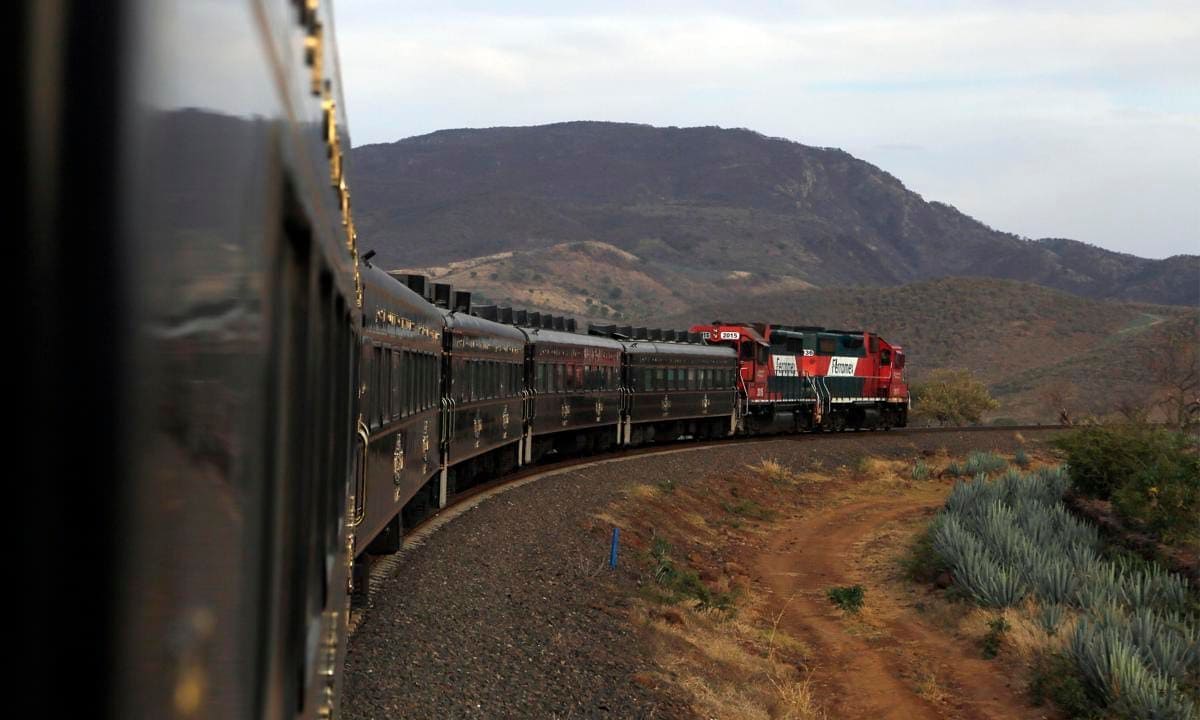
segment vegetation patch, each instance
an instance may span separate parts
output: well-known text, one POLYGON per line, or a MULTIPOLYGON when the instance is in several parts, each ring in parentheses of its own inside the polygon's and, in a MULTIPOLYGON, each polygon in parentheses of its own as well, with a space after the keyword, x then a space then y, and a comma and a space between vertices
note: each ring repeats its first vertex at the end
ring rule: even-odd
POLYGON ((990 659, 998 655, 1003 644, 1007 633, 1011 627, 1007 621, 1003 616, 998 616, 987 623, 989 629, 982 641, 982 652, 984 657, 990 659))
POLYGON ((844 611, 850 613, 857 613, 862 607, 865 595, 865 589, 860 585, 855 585, 846 587, 835 587, 827 590, 827 596, 832 604, 836 605, 844 611))
MULTIPOLYGON (((1065 658, 1072 680, 1055 680, 1036 667, 1033 691, 1040 697, 1061 698, 1064 709, 1097 707, 1118 718, 1194 718, 1200 707, 1200 614, 1183 578, 1156 565, 1104 560, 1097 528, 1069 513, 1061 501, 1071 482, 1064 467, 1045 467, 1029 474, 1011 469, 990 482, 980 473, 973 481, 956 483, 930 530, 932 550, 952 569, 954 580, 978 605, 995 609, 1016 608, 1033 616, 1048 638, 1060 636, 1070 616, 1075 628, 1059 641, 1046 643, 1050 653, 1038 661, 1044 665, 1061 665, 1065 658)), ((983 642, 985 654, 998 652, 1010 628, 1005 618, 997 618, 983 642)))
POLYGON ((651 545, 650 554, 654 564, 652 573, 654 581, 662 592, 657 599, 661 602, 672 603, 687 599, 694 601, 694 607, 703 610, 715 610, 725 613, 735 613, 736 593, 714 591, 703 582, 696 571, 680 567, 670 556, 671 550, 670 544, 664 538, 656 537, 651 545))
POLYGON ((1123 520, 1168 542, 1194 539, 1199 531, 1197 520, 1200 515, 1200 459, 1193 438, 1184 433, 1140 424, 1084 427, 1059 439, 1056 443, 1066 454, 1073 487, 1085 496, 1112 502, 1113 508, 1123 520))
POLYGON ((749 499, 740 499, 735 502, 722 502, 721 507, 728 513, 741 517, 764 521, 772 520, 778 515, 775 511, 765 507, 754 501, 749 499))

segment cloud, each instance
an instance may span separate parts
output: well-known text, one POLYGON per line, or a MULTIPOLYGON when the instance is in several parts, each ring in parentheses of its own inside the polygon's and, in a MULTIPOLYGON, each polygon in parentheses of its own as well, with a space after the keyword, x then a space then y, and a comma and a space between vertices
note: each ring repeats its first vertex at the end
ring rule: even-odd
POLYGON ((899 13, 889 5, 858 5, 851 15, 835 3, 772 4, 670 3, 646 10, 632 4, 536 5, 500 13, 470 2, 436 10, 365 1, 338 5, 338 35, 351 126, 355 143, 384 142, 443 128, 533 124, 574 119, 624 120, 657 124, 742 126, 809 144, 842 147, 883 167, 929 198, 949 202, 995 227, 1033 236, 1065 235, 1145 255, 1200 250, 1200 220, 1195 209, 1200 173, 1200 6, 1185 4, 1057 3, 918 3, 899 13))

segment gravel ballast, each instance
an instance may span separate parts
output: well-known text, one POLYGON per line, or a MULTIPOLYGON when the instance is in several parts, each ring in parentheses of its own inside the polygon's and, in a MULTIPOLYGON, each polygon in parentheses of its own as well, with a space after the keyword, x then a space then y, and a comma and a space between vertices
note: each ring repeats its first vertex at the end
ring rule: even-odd
MULTIPOLYGON (((666 718, 695 717, 680 692, 638 682, 638 674, 654 668, 653 660, 625 618, 639 579, 634 562, 623 562, 616 573, 607 569, 610 528, 595 516, 637 484, 672 478, 678 483, 773 458, 800 469, 818 458, 827 467, 851 465, 864 455, 904 458, 942 447, 957 455, 976 449, 1014 450, 1020 445, 1011 429, 980 433, 912 434, 863 433, 725 445, 672 454, 643 456, 571 470, 523 485, 482 503, 430 536, 426 543, 406 554, 396 573, 380 587, 361 627, 350 640, 342 709, 345 718, 666 718)), ((1049 433, 1026 433, 1028 438, 1043 440, 1049 433)))

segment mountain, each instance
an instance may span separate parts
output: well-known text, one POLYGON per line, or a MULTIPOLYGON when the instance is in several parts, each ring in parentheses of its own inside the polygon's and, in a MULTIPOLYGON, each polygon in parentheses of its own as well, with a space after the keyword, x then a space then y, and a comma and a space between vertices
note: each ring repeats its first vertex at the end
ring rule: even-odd
MULTIPOLYGON (((355 148, 351 157, 355 210, 360 235, 386 266, 416 268, 492 258, 504 253, 553 254, 572 248, 612 247, 646 277, 664 279, 663 301, 689 304, 706 300, 705 288, 715 282, 755 293, 766 287, 894 286, 943 276, 984 276, 1030 282, 1088 297, 1200 306, 1200 255, 1149 260, 1063 239, 1029 240, 995 230, 942 203, 928 202, 887 172, 837 149, 811 147, 741 129, 656 127, 619 123, 573 122, 542 126, 441 131, 396 142, 355 148)), ((543 286, 579 285, 579 276, 559 274, 551 262, 543 286)), ((633 307, 616 311, 618 317, 636 319, 633 307)), ((654 298, 634 305, 658 306, 654 298)), ((618 272, 609 279, 620 287, 618 272)))

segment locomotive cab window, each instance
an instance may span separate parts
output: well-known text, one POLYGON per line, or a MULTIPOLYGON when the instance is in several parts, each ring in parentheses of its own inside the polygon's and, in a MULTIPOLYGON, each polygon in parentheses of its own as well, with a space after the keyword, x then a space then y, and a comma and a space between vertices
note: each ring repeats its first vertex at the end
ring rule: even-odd
POLYGON ((891 351, 886 349, 885 349, 880 352, 880 362, 882 366, 890 366, 891 362, 891 351))

